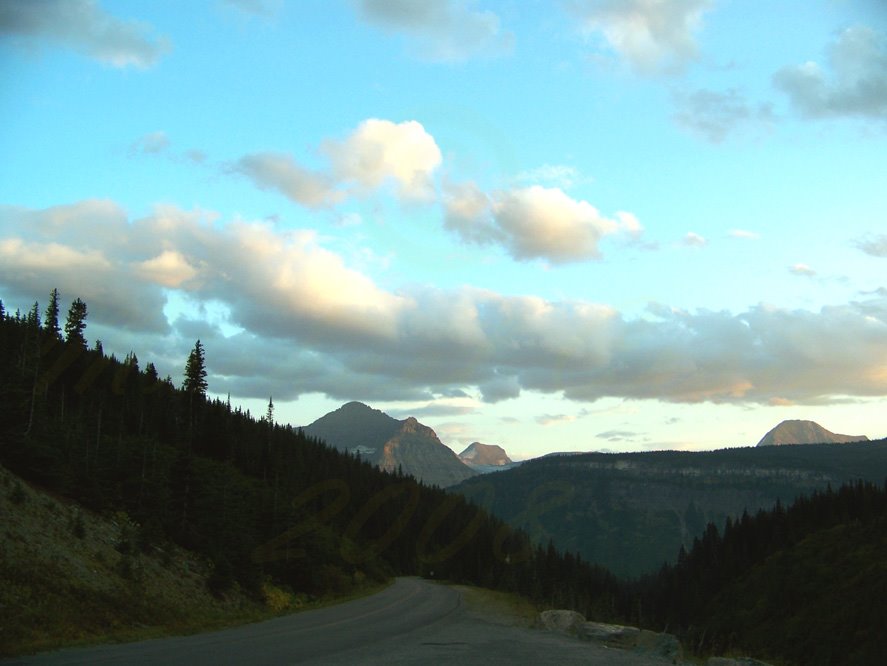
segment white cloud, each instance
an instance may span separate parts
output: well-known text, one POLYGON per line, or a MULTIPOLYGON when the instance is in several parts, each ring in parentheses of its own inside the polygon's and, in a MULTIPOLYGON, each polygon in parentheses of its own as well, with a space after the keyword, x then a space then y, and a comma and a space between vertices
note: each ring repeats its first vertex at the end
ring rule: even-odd
POLYGON ((598 244, 602 237, 622 232, 638 236, 643 229, 634 216, 625 212, 618 212, 615 219, 606 218, 588 202, 571 198, 560 189, 537 186, 498 191, 488 195, 480 191, 476 185, 469 183, 450 187, 445 202, 445 225, 467 242, 502 245, 511 256, 519 260, 544 259, 556 264, 597 259, 600 255, 598 244))
POLYGON ((390 185, 402 200, 427 201, 435 197, 434 174, 442 161, 441 153, 433 137, 416 121, 395 122, 378 119, 369 119, 364 121, 343 140, 328 140, 323 142, 320 152, 329 160, 324 169, 315 171, 302 166, 290 155, 273 152, 249 154, 239 159, 228 170, 248 176, 259 188, 276 190, 294 202, 311 207, 329 206, 341 202, 348 196, 363 196, 390 185))
POLYGON ((681 70, 687 63, 697 57, 695 34, 701 26, 703 16, 713 4, 707 0, 572 0, 569 5, 580 21, 583 33, 602 37, 610 49, 626 60, 633 70, 642 74, 670 73, 681 70))
POLYGON ((61 44, 94 59, 117 68, 132 66, 144 69, 152 66, 171 48, 167 38, 154 38, 149 35, 149 27, 138 22, 121 20, 108 14, 93 0, 4 0, 0 5, 0 35, 11 36, 14 40, 27 44, 46 42, 61 44))
POLYGON ((810 311, 759 306, 739 313, 652 308, 646 317, 629 319, 607 305, 581 301, 555 301, 533 296, 508 296, 477 288, 387 290, 325 248, 311 231, 281 231, 266 223, 238 221, 221 224, 208 213, 160 206, 146 218, 131 220, 112 202, 88 201, 46 209, 0 208, 0 292, 7 307, 26 307, 59 286, 65 298, 83 297, 90 309, 90 330, 121 355, 134 348, 144 362, 153 360, 162 374, 178 372, 196 336, 207 344, 211 389, 240 397, 293 398, 301 393, 320 392, 337 399, 430 401, 436 395, 479 394, 487 403, 514 398, 526 391, 561 394, 570 399, 589 402, 608 397, 744 404, 818 404, 887 393, 887 291, 873 291, 862 301, 810 311), (168 325, 164 313, 171 289, 193 307, 168 325))
POLYGON ((751 231, 742 229, 733 229, 729 231, 728 235, 733 238, 744 240, 756 240, 760 239, 760 234, 756 232, 751 231))
POLYGON ((181 287, 185 283, 192 279, 199 273, 179 251, 166 250, 155 257, 147 260, 135 263, 136 272, 142 277, 149 281, 171 288, 181 287))
POLYGON ((773 83, 785 93, 801 115, 812 118, 824 118, 845 116, 878 119, 887 119, 887 49, 883 35, 865 26, 856 26, 844 30, 829 48, 827 57, 830 73, 817 63, 810 61, 800 65, 784 67, 774 74, 773 83))
POLYGON ((388 181, 394 183, 400 195, 408 199, 427 200, 434 196, 433 172, 440 166, 442 159, 441 153, 433 137, 416 120, 397 123, 379 119, 364 120, 344 141, 326 141, 321 149, 329 157, 334 174, 342 181, 354 183, 365 190, 377 189, 388 181))
POLYGON ((390 32, 400 33, 410 38, 418 57, 434 62, 452 62, 463 61, 476 56, 496 56, 508 53, 512 50, 514 38, 512 33, 501 28, 499 17, 491 11, 472 9, 474 2, 467 0, 437 0, 433 2, 406 0, 354 0, 360 16, 368 22, 390 32))

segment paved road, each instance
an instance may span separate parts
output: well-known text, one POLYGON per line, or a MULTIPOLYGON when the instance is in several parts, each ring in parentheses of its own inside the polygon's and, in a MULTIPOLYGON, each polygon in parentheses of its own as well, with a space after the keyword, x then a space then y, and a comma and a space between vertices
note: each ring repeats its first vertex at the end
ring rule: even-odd
POLYGON ((555 634, 513 626, 477 614, 467 609, 458 590, 413 578, 402 578, 379 594, 342 604, 225 630, 189 636, 87 648, 70 649, 1 662, 5 666, 13 664, 57 666, 126 664, 131 665, 197 666, 305 664, 331 666, 421 664, 449 665, 484 664, 580 664, 630 666, 650 666, 664 662, 622 651, 608 649, 555 634))

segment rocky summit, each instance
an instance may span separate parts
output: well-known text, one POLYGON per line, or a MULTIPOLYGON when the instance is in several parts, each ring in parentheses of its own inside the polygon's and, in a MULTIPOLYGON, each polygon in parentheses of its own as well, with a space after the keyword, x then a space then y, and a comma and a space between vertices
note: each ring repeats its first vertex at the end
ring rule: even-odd
POLYGON ((452 450, 440 441, 433 429, 420 423, 413 417, 399 420, 359 402, 350 402, 325 415, 303 429, 306 434, 322 440, 336 449, 359 455, 364 459, 387 471, 401 471, 431 485, 446 487, 454 485, 473 476, 477 473, 461 461, 452 450))
POLYGON ((757 446, 770 446, 808 444, 843 443, 851 442, 868 441, 868 437, 864 435, 846 435, 833 433, 813 421, 803 420, 785 420, 772 429, 758 442, 757 446))
POLYGON ((497 445, 489 445, 478 442, 474 442, 460 453, 458 457, 465 464, 476 471, 482 473, 503 470, 515 465, 503 448, 497 445))

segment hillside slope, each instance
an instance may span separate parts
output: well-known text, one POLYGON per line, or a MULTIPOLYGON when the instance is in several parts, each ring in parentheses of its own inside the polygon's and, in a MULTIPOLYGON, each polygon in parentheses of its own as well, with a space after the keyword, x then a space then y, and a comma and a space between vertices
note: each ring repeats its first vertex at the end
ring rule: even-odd
POLYGON ((77 642, 113 638, 133 638, 171 631, 182 631, 254 619, 268 613, 262 603, 249 599, 236 588, 218 599, 208 592, 207 584, 212 572, 207 560, 171 544, 142 550, 136 526, 123 512, 105 519, 70 501, 59 499, 30 485, 0 465, 0 618, 0 655, 18 654, 77 642))

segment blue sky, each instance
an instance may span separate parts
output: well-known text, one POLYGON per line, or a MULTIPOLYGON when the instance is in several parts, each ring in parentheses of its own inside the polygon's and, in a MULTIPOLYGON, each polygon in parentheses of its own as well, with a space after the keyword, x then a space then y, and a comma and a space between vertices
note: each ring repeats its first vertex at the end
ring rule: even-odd
POLYGON ((58 286, 65 304, 80 296, 89 306, 87 338, 122 356, 132 349, 179 384, 186 356, 198 337, 206 346, 210 390, 261 413, 272 395, 279 420, 305 425, 348 400, 360 400, 400 418, 415 414, 457 452, 475 440, 503 445, 516 459, 563 450, 703 449, 752 444, 783 418, 809 418, 836 432, 883 437, 887 432, 887 11, 877 0, 780 2, 710 0, 416 1, 411 0, 126 2, 78 0, 1 0, 0 25, 0 295, 7 309, 27 309, 58 286))

